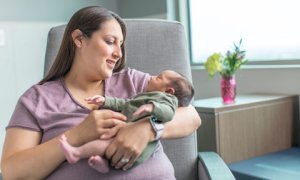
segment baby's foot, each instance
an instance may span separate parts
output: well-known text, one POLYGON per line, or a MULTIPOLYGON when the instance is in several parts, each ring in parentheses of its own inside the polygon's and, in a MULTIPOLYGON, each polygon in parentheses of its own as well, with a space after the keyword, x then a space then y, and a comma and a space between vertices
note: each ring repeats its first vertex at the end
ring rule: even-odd
POLYGON ((60 144, 61 147, 66 158, 68 162, 72 164, 76 163, 79 159, 79 153, 76 147, 71 146, 67 141, 67 139, 65 135, 62 135, 59 140, 60 144))
POLYGON ((88 161, 88 164, 93 168, 98 171, 102 173, 107 173, 109 172, 109 168, 108 161, 101 157, 97 155, 95 156, 91 156, 88 161))

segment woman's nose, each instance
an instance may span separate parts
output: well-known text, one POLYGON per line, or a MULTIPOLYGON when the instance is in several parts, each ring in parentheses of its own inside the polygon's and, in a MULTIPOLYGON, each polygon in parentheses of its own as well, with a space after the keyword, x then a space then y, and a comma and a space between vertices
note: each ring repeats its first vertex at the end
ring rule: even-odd
POLYGON ((120 59, 122 56, 122 51, 120 47, 118 47, 114 50, 113 55, 113 57, 116 59, 120 59))

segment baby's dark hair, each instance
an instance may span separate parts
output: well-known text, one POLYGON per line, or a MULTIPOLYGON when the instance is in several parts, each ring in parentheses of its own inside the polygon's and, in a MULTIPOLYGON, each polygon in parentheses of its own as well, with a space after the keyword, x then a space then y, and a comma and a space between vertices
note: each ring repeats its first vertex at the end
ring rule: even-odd
POLYGON ((192 83, 183 75, 179 73, 181 77, 177 77, 171 78, 171 84, 170 84, 175 90, 174 96, 177 97, 178 101, 178 106, 181 107, 185 107, 189 105, 194 95, 194 89, 192 83))

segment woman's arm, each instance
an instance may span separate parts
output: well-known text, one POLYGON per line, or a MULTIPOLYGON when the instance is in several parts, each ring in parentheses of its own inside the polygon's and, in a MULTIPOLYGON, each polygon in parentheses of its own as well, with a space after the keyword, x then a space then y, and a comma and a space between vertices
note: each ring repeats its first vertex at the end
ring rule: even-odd
MULTIPOLYGON (((42 134, 39 132, 21 128, 9 128, 7 131, 3 151, 1 166, 3 178, 11 180, 16 179, 43 179, 49 175, 53 171, 65 160, 65 158, 59 146, 59 142, 58 140, 60 136, 54 138, 40 145, 42 134)), ((126 120, 125 116, 119 113, 108 110, 102 110, 98 111, 94 111, 88 115, 88 117, 81 123, 77 126, 65 132, 69 142, 71 145, 78 146, 95 139, 97 139, 104 134, 114 135, 125 123, 119 120, 126 120)))
POLYGON ((38 145, 41 139, 41 133, 39 132, 21 128, 11 128, 7 130, 3 151, 1 166, 2 174, 4 179, 42 179, 52 172, 64 159, 64 157, 59 148, 57 138, 55 138, 45 143, 38 145))
POLYGON ((163 139, 178 138, 183 137, 189 135, 199 128, 201 124, 201 120, 199 115, 195 109, 192 105, 187 106, 189 107, 179 107, 176 111, 174 116, 172 120, 166 123, 165 122, 165 127, 163 133, 161 137, 163 139))
MULTIPOLYGON (((153 141, 155 137, 155 133, 153 130, 148 118, 132 123, 129 123, 120 129, 113 141, 109 146, 106 151, 106 157, 111 160, 112 166, 126 170, 131 167, 136 159, 137 159, 149 142, 153 141), (121 163, 121 158, 131 159, 127 164, 121 163)), ((165 128, 161 137, 165 139, 178 138, 186 136, 194 132, 201 124, 201 120, 197 112, 193 106, 189 106, 187 107, 182 107, 177 109, 175 114, 173 118, 170 122, 165 123, 165 128)))

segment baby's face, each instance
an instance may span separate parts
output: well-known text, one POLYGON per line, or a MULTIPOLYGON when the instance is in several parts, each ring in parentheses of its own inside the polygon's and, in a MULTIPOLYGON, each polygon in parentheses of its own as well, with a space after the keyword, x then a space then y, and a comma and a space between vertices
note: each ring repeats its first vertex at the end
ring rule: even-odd
POLYGON ((160 74, 156 76, 152 76, 149 82, 147 90, 148 92, 151 91, 160 91, 164 92, 168 86, 170 86, 171 79, 173 78, 180 77, 180 75, 179 74, 175 72, 170 70, 167 70, 160 73, 160 74))

